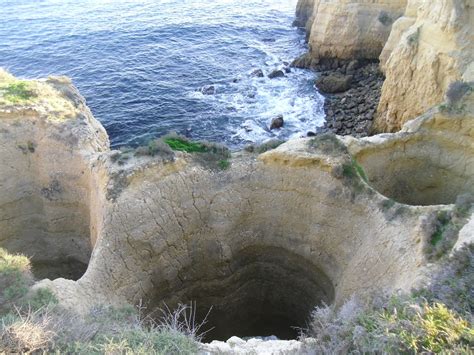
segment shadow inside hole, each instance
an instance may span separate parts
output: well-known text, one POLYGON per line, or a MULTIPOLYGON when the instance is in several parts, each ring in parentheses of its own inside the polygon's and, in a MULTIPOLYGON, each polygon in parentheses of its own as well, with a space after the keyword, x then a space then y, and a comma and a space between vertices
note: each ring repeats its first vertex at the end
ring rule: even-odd
POLYGON ((381 147, 375 150, 366 150, 358 153, 355 158, 365 171, 371 186, 385 196, 403 204, 414 205, 427 205, 450 204, 455 203, 457 196, 462 194, 474 192, 474 182, 473 175, 463 160, 458 158, 467 155, 454 142, 445 148, 434 140, 432 141, 415 141, 393 146, 386 148, 381 147))
POLYGON ((51 280, 59 278, 69 279, 75 281, 81 278, 86 271, 88 266, 88 264, 80 261, 74 258, 59 258, 61 259, 45 260, 31 260, 32 272, 35 278, 39 280, 44 279, 51 279, 51 280))
POLYGON ((164 308, 165 303, 171 310, 178 304, 196 304, 196 323, 200 323, 207 317, 206 323, 202 326, 201 331, 205 332, 203 341, 226 340, 233 336, 243 337, 266 336, 273 335, 281 339, 294 339, 298 337, 300 328, 306 328, 311 313, 315 306, 332 303, 334 298, 334 288, 328 277, 314 264, 298 255, 279 247, 250 247, 237 252, 229 262, 224 264, 218 260, 213 261, 211 256, 203 256, 195 258, 196 262, 179 272, 179 281, 175 285, 168 283, 155 283, 155 290, 159 290, 149 302, 151 309, 164 308))

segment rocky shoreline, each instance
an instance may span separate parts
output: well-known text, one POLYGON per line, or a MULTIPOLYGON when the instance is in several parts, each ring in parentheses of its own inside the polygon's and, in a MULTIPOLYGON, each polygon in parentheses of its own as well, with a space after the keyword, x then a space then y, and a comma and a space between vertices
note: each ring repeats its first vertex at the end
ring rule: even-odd
POLYGON ((357 137, 364 137, 370 135, 372 125, 381 94, 381 90, 384 80, 384 76, 380 70, 378 61, 366 61, 354 60, 350 61, 332 60, 314 61, 306 54, 292 62, 293 67, 310 69, 315 71, 318 75, 315 85, 325 98, 324 109, 326 116, 326 124, 318 130, 318 133, 327 132, 332 132, 339 135, 351 135, 357 137))

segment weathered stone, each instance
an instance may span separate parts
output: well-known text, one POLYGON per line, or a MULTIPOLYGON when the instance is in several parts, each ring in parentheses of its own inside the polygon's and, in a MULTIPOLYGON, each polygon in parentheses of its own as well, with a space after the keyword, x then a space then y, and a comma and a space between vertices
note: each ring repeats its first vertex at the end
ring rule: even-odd
POLYGON ((304 69, 310 68, 313 59, 309 53, 306 53, 301 56, 293 60, 290 66, 293 67, 304 69))
POLYGON ((330 75, 326 76, 320 78, 316 80, 316 85, 321 92, 326 93, 338 93, 346 91, 349 89, 352 82, 352 76, 330 75))
POLYGON ((283 115, 278 115, 278 116, 272 119, 271 122, 270 126, 270 130, 277 129, 278 129, 282 128, 284 124, 284 120, 283 115))
POLYGON ((341 0, 299 0, 297 7, 297 24, 307 29, 312 58, 335 58, 349 60, 356 58, 377 59, 381 52, 390 34, 392 25, 385 20, 389 17, 392 21, 402 15, 408 0, 376 0, 372 1, 360 0, 351 1, 341 0))
POLYGON ((268 78, 272 79, 282 77, 286 76, 285 75, 285 73, 281 70, 278 69, 274 70, 268 74, 268 78))
POLYGON ((200 90, 201 93, 205 95, 212 95, 216 93, 216 89, 214 85, 204 85, 200 90))
POLYGON ((393 132, 399 130, 405 122, 412 119, 425 112, 428 108, 441 103, 450 84, 455 81, 474 82, 474 72, 472 62, 474 56, 473 25, 473 9, 471 0, 436 0, 425 2, 417 0, 409 0, 404 17, 395 22, 393 31, 381 57, 382 61, 382 68, 385 72, 386 78, 382 89, 382 93, 374 124, 374 132, 393 132))
POLYGON ((264 74, 262 70, 260 69, 257 69, 253 70, 250 74, 251 77, 264 77, 264 74))

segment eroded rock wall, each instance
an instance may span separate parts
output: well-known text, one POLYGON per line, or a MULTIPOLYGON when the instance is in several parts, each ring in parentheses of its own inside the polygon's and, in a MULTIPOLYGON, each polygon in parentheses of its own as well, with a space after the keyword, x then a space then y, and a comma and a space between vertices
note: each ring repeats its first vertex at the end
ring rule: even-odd
MULTIPOLYGON (((94 154, 108 149, 108 139, 104 129, 92 116, 83 99, 67 78, 53 78, 48 80, 31 84, 35 97, 28 101, 2 105, 0 112, 0 245, 10 252, 21 252, 31 257, 36 276, 55 278, 61 276, 78 279, 85 270, 92 250, 92 244, 90 238, 92 225, 91 220, 97 216, 91 208, 91 203, 96 197, 96 188, 92 182, 94 154)), ((15 80, 5 72, 0 72, 0 83, 7 85, 15 80)))
POLYGON ((441 208, 430 204, 451 203, 460 193, 473 192, 473 93, 455 108, 442 111, 438 108, 406 125, 402 132, 361 139, 327 136, 292 140, 260 156, 241 152, 233 154, 231 168, 223 170, 210 169, 192 154, 176 153, 171 157, 133 155, 123 160, 118 152, 109 152, 107 136, 68 81, 55 79, 39 83, 53 95, 23 104, 1 105, 0 131, 3 136, 0 157, 3 169, 0 173, 0 241, 2 247, 31 255, 34 262, 71 258, 85 264, 93 250, 86 273, 77 281, 61 279, 40 281, 35 287, 50 287, 63 305, 83 313, 98 304, 142 303, 150 309, 197 301, 200 320, 212 306, 211 324, 216 327, 215 338, 225 339, 234 333, 253 335, 269 325, 281 324, 281 337, 295 337, 288 332, 292 325, 303 326, 314 306, 323 303, 342 304, 349 296, 384 291, 409 290, 426 277, 427 257, 424 249, 433 229, 425 221, 441 208), (399 193, 400 182, 403 177, 409 184, 399 193), (418 163, 429 159, 429 167, 418 163), (54 102, 54 111, 45 102, 54 102))
MULTIPOLYGON (((341 169, 342 160, 311 149, 307 139, 291 142, 262 156, 256 163, 250 156, 235 159, 230 170, 218 173, 205 170, 179 158, 176 162, 151 166, 132 175, 129 185, 109 208, 105 225, 86 273, 76 285, 58 285, 66 291, 65 301, 76 307, 102 299, 120 298, 133 303, 143 299, 156 306, 164 301, 168 304, 199 299, 203 308, 213 305, 214 311, 240 302, 258 305, 257 309, 274 304, 274 308, 303 314, 320 302, 340 302, 353 293, 363 293, 381 289, 409 289, 420 272, 423 261, 420 242, 419 218, 431 207, 411 207, 407 213, 394 218, 387 215, 379 205, 384 199, 357 179, 355 188, 351 179, 333 177, 335 169, 341 169), (276 261, 269 258, 279 256, 279 250, 288 252, 276 261), (294 259, 303 264, 299 269, 294 259), (299 303, 289 307, 295 299, 299 303)), ((238 314, 238 310, 227 309, 229 315, 238 314)))
POLYGON ((297 8, 297 24, 305 27, 309 33, 309 42, 311 57, 316 58, 333 58, 346 60, 355 59, 377 59, 381 52, 390 33, 392 24, 396 19, 402 15, 406 5, 406 0, 379 0, 375 1, 361 0, 356 1, 338 0, 323 1, 317 0, 299 0, 297 8))
POLYGON ((373 132, 391 132, 398 131, 406 121, 410 120, 422 114, 429 108, 442 102, 449 86, 452 82, 459 81, 470 82, 474 81, 474 65, 472 59, 474 55, 474 4, 469 0, 434 0, 430 1, 410 0, 404 17, 400 18, 394 25, 394 29, 381 56, 381 64, 386 76, 373 128, 373 132))
POLYGON ((451 108, 443 106, 434 108, 425 114, 405 124, 401 131, 391 135, 375 136, 366 139, 364 145, 355 144, 360 148, 352 150, 352 154, 364 168, 371 185, 383 194, 399 202, 414 205, 426 205, 449 204, 455 203, 458 196, 465 194, 474 194, 474 94, 472 93, 464 98, 457 108, 451 108))

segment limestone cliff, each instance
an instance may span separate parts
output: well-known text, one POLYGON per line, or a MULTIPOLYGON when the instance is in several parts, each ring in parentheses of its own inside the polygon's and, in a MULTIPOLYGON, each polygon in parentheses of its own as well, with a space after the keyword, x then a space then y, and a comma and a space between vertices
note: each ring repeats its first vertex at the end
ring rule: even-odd
POLYGON ((295 23, 306 28, 309 34, 310 53, 313 58, 361 59, 376 59, 380 54, 390 33, 392 24, 404 11, 406 4, 406 0, 380 0, 374 1, 360 0, 356 1, 338 0, 323 1, 317 0, 300 0, 298 3, 295 23))
MULTIPOLYGON (((340 304, 349 297, 382 290, 407 290, 423 280, 429 263, 425 249, 431 239, 432 225, 426 221, 441 210, 450 211, 457 196, 473 191, 474 93, 465 99, 462 112, 436 108, 405 126, 402 132, 360 139, 331 136, 291 140, 278 148, 258 156, 243 152, 233 153, 231 168, 216 171, 199 164, 195 155, 178 152, 171 157, 133 155, 126 160, 120 158, 122 153, 109 151, 107 135, 88 110, 82 98, 65 78, 35 82, 21 82, 5 73, 0 86, 0 131, 2 135, 0 182, 0 243, 6 250, 25 253, 33 257, 33 262, 44 266, 37 275, 55 278, 71 259, 89 265, 78 281, 63 273, 61 279, 40 281, 36 287, 48 287, 54 291, 62 305, 82 312, 99 303, 114 304, 143 302, 151 309, 167 304, 172 307, 179 302, 197 301, 199 320, 213 306, 208 322, 215 327, 213 337, 226 339, 234 332, 256 334, 270 324, 280 323, 304 325, 313 307, 323 302, 340 304)), ((472 240, 467 226, 461 236, 465 242, 472 240)))
POLYGON ((91 221, 96 217, 95 208, 97 194, 92 171, 97 153, 108 150, 108 138, 104 129, 93 117, 83 99, 67 78, 52 78, 40 81, 19 80, 0 70, 0 222, 0 245, 12 252, 22 252, 31 257, 36 275, 75 278, 79 278, 87 266, 93 246, 91 239, 95 239, 96 231, 90 229, 91 221))
POLYGON ((410 0, 404 17, 400 18, 393 26, 393 30, 381 56, 381 64, 386 76, 374 124, 374 132, 391 132, 399 130, 405 122, 418 116, 434 105, 441 103, 450 84, 456 81, 474 82, 474 4, 469 0, 436 0, 430 1, 410 0))

